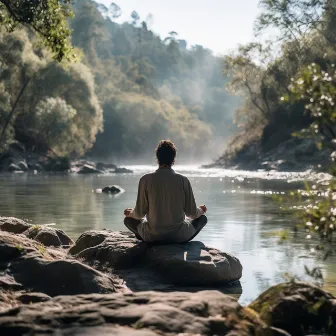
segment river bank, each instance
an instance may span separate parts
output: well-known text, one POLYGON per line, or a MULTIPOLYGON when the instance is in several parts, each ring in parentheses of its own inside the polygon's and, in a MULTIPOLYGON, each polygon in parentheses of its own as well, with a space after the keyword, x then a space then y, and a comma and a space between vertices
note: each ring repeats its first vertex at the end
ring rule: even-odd
MULTIPOLYGON (((246 144, 240 149, 230 149, 229 147, 223 155, 205 167, 210 168, 218 167, 228 169, 255 171, 259 170, 285 172, 304 172, 309 170, 315 172, 328 171, 330 163, 330 157, 331 151, 327 149, 319 150, 317 147, 316 142, 310 139, 305 139, 291 138, 282 142, 276 146, 267 146, 259 141, 246 144)), ((231 146, 234 148, 234 144, 231 146)))
POLYGON ((147 247, 128 234, 108 231, 92 231, 84 233, 74 242, 63 232, 51 228, 32 225, 18 219, 0 217, 1 286, 0 292, 0 333, 18 335, 53 332, 61 334, 91 335, 116 333, 120 335, 261 335, 289 335, 298 336, 313 332, 321 335, 327 333, 331 335, 336 332, 336 298, 313 285, 293 282, 280 284, 265 291, 248 306, 240 306, 234 296, 225 294, 225 283, 240 277, 241 271, 234 271, 240 262, 222 252, 206 247, 213 257, 211 262, 206 258, 178 258, 167 246, 147 247), (151 255, 156 257, 155 267, 176 275, 167 279, 167 273, 161 273, 165 277, 166 287, 158 286, 158 273, 146 278, 142 277, 150 268, 151 255), (210 272, 201 272, 204 267, 225 276, 232 274, 233 278, 216 281, 212 278, 203 278, 202 274, 208 276, 210 272), (230 269, 217 270, 224 258, 229 261, 230 269), (176 278, 185 267, 190 276, 176 278), (191 272, 195 265, 199 269, 193 277, 191 272), (158 247, 162 253, 150 252, 158 247), (194 282, 198 279, 202 279, 203 284, 194 282))
POLYGON ((0 155, 0 172, 6 173, 7 172, 18 173, 31 172, 36 173, 47 172, 51 173, 55 172, 66 173, 91 174, 118 173, 132 173, 132 171, 123 167, 117 167, 114 163, 95 162, 87 160, 71 160, 65 157, 59 157, 53 153, 45 153, 43 154, 30 151, 25 148, 23 144, 19 143, 12 143, 5 152, 0 155))

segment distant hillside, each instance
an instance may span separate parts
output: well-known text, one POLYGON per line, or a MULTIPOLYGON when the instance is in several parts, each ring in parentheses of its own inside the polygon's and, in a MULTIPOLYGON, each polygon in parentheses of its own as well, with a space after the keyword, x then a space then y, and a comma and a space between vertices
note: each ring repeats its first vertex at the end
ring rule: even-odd
POLYGON ((177 34, 172 31, 164 41, 147 28, 147 23, 134 14, 132 23, 117 24, 104 16, 104 8, 89 0, 79 0, 74 3, 76 17, 71 23, 73 31, 73 44, 84 51, 84 61, 94 73, 97 94, 103 110, 104 120, 104 131, 97 136, 96 142, 90 153, 91 156, 109 156, 113 158, 130 156, 139 158, 146 154, 151 154, 154 144, 161 138, 172 138, 180 148, 180 154, 188 158, 198 157, 202 154, 209 156, 208 146, 218 146, 218 151, 223 150, 223 142, 232 134, 233 126, 232 121, 235 107, 239 100, 229 95, 225 89, 226 81, 222 73, 222 60, 214 56, 211 51, 200 46, 192 46, 187 49, 187 41, 179 40, 177 34))

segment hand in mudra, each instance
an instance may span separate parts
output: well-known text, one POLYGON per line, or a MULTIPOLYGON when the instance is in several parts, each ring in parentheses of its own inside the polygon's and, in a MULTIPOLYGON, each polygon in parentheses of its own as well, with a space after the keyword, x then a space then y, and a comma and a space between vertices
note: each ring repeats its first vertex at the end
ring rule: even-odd
POLYGON ((126 217, 130 217, 130 216, 133 211, 133 209, 132 208, 128 208, 124 210, 124 214, 126 217))
POLYGON ((206 205, 200 205, 199 208, 201 208, 203 210, 204 214, 207 212, 207 208, 206 205))

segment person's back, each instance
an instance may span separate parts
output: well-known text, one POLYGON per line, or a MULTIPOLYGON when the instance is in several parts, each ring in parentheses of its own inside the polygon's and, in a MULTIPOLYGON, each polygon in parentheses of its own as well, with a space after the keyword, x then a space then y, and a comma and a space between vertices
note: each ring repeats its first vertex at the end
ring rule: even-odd
POLYGON ((207 210, 205 206, 197 207, 195 201, 192 189, 188 178, 175 172, 171 167, 175 160, 176 152, 175 146, 169 141, 161 141, 156 152, 159 165, 159 169, 153 173, 144 175, 140 180, 137 200, 135 209, 125 209, 125 225, 139 237, 146 242, 179 243, 187 241, 191 239, 203 228, 207 221, 205 216, 203 215, 207 210), (185 216, 195 220, 191 223, 185 220, 185 216))

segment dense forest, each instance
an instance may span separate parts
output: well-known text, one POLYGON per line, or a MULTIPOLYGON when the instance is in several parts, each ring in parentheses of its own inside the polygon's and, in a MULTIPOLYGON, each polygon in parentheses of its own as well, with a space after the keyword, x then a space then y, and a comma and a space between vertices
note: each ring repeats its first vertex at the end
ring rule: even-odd
POLYGON ((334 117, 318 129, 319 142, 292 136, 317 125, 306 108, 307 102, 304 93, 301 99, 289 100, 294 79, 304 67, 314 63, 324 71, 335 62, 336 20, 336 4, 328 0, 260 1, 262 12, 256 23, 256 36, 275 30, 278 36, 261 44, 252 42, 221 58, 199 45, 190 46, 172 30, 167 37, 160 37, 151 30, 151 16, 142 19, 136 11, 132 12, 128 22, 115 23, 123 10, 115 2, 107 7, 90 0, 41 1, 35 8, 0 0, 0 151, 4 152, 12 142, 21 142, 31 152, 74 158, 85 157, 115 161, 128 159, 132 162, 145 162, 151 155, 156 142, 163 138, 171 138, 178 146, 180 155, 186 163, 196 158, 211 159, 227 149, 214 165, 251 169, 272 168, 289 170, 304 169, 312 163, 316 165, 327 161, 332 150, 331 141, 335 136, 334 117), (45 9, 51 13, 46 22, 45 9))
POLYGON ((0 145, 2 150, 15 140, 22 143, 31 151, 53 153, 60 156, 80 157, 85 155, 92 158, 114 160, 129 158, 134 161, 144 160, 151 155, 156 142, 163 138, 170 138, 178 145, 180 156, 188 160, 202 156, 211 158, 223 150, 225 141, 234 133, 233 115, 239 99, 228 92, 225 87, 228 80, 222 73, 222 59, 214 56, 211 51, 198 45, 187 48, 187 41, 180 40, 176 32, 172 31, 167 38, 162 39, 149 29, 150 16, 143 21, 135 11, 130 14, 130 21, 120 24, 114 22, 122 9, 114 3, 108 8, 89 0, 72 1, 74 17, 69 19, 72 44, 74 48, 71 53, 72 61, 65 64, 59 64, 57 57, 42 45, 30 30, 24 29, 13 31, 0 29, 0 128, 2 132, 0 145), (209 157, 209 147, 213 148, 209 157))

